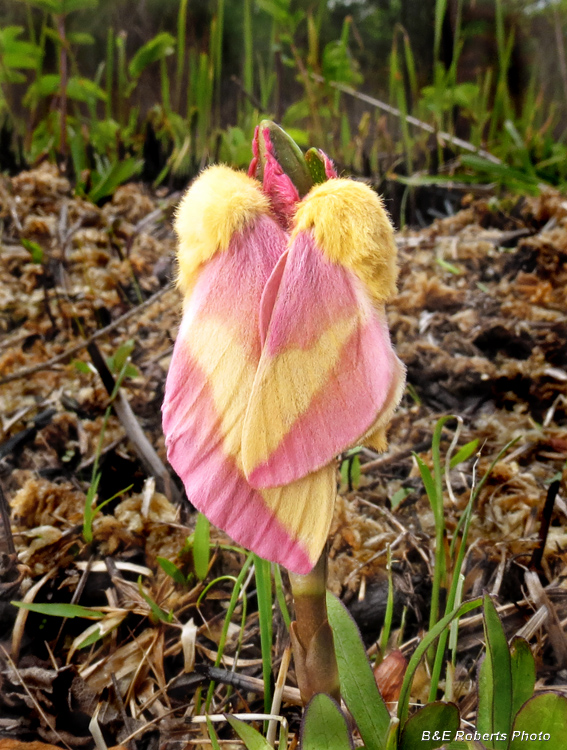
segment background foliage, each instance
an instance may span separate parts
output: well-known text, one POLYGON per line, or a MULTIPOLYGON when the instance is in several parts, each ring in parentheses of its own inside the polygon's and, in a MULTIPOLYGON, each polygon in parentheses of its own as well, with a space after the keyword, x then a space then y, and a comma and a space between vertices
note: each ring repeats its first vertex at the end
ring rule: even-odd
POLYGON ((564 34, 567 4, 562 0, 419 0, 314 0, 164 1, 56 0, 8 0, 0 13, 0 167, 13 171, 47 157, 63 161, 74 175, 78 191, 99 202, 122 182, 138 174, 155 184, 182 185, 208 161, 220 159, 244 167, 250 159, 249 145, 254 126, 263 115, 280 121, 303 147, 317 145, 332 153, 340 168, 366 175, 404 204, 417 186, 435 183, 488 183, 523 192, 537 192, 542 183, 564 185, 567 168, 565 140, 567 81, 564 34), (362 102, 356 91, 376 97, 362 102))

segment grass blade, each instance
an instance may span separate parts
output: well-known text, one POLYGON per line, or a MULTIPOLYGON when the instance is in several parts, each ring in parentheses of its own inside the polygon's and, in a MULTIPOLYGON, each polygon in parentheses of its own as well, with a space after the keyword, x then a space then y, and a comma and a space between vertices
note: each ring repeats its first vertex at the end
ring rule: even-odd
POLYGON ((254 554, 254 560, 259 614, 263 677, 264 681, 264 701, 266 714, 270 712, 271 704, 272 653, 273 624, 272 619, 272 592, 270 563, 254 554))
POLYGON ((390 722, 389 712, 379 692, 366 652, 356 625, 350 614, 338 598, 327 592, 327 605, 329 622, 333 631, 342 695, 357 725, 367 750, 383 750, 390 722))

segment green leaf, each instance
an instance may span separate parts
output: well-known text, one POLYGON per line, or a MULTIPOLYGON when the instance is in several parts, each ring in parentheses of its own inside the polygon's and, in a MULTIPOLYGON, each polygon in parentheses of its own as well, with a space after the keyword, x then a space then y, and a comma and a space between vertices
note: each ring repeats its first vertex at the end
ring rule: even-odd
POLYGON ((187 585, 186 584, 186 578, 182 572, 174 563, 167 559, 163 557, 157 556, 156 559, 158 563, 163 570, 168 575, 177 583, 183 586, 187 585))
POLYGON ((140 594, 150 608, 153 618, 157 621, 168 623, 172 622, 173 618, 173 613, 171 610, 169 613, 162 609, 145 591, 142 584, 142 577, 139 575, 138 582, 138 589, 140 594))
POLYGON ((32 262, 40 265, 43 261, 43 250, 41 246, 35 242, 34 242, 24 238, 20 240, 22 245, 31 255, 32 262))
POLYGON ((409 702, 411 687, 415 673, 421 660, 429 648, 452 621, 463 616, 481 605, 482 600, 479 598, 465 602, 459 607, 447 614, 432 627, 417 647, 411 657, 405 675, 398 703, 398 716, 403 725, 406 721, 409 707, 409 702))
POLYGON ((441 258, 436 258, 436 263, 442 268, 450 273, 454 275, 462 275, 462 270, 456 266, 452 264, 441 258))
POLYGON ((60 12, 66 14, 79 10, 92 9, 96 8, 98 5, 98 0, 58 0, 61 7, 60 12))
POLYGON ((522 705, 532 697, 534 690, 536 678, 536 672, 535 661, 530 647, 527 641, 517 635, 513 639, 510 645, 512 683, 512 716, 516 715, 522 705))
POLYGON ((121 161, 117 161, 104 173, 88 195, 89 200, 95 203, 104 197, 112 194, 118 186, 130 179, 136 174, 140 172, 143 166, 143 162, 132 157, 121 161))
POLYGON ((146 67, 159 60, 174 53, 175 49, 175 38, 170 34, 166 32, 161 32, 137 50, 128 67, 128 71, 131 77, 135 79, 139 77, 146 67))
POLYGON ((2 61, 4 68, 12 68, 35 69, 41 56, 41 49, 35 45, 23 41, 7 42, 6 38, 0 33, 0 52, 2 55, 2 61))
POLYGON ((206 577, 208 573, 210 554, 210 524, 207 518, 201 513, 199 513, 197 519, 194 535, 193 548, 193 559, 195 572, 199 580, 203 581, 206 577))
POLYGON ((465 462, 469 458, 475 453, 478 447, 479 443, 479 439, 474 439, 460 448, 458 452, 453 456, 450 462, 450 468, 452 469, 461 463, 465 462))
POLYGON ((69 98, 78 101, 88 103, 90 102, 95 103, 97 99, 105 101, 107 97, 106 92, 90 79, 76 76, 72 76, 68 81, 67 86, 67 94, 69 98))
POLYGON ((327 592, 328 619, 333 632, 342 696, 357 725, 367 750, 383 750, 390 722, 389 712, 378 690, 370 664, 356 624, 350 614, 338 598, 327 592))
POLYGON ((46 74, 38 77, 28 88, 22 100, 25 106, 34 106, 41 98, 51 96, 58 92, 60 84, 60 76, 57 74, 46 74))
POLYGON ((351 460, 351 467, 350 472, 351 482, 354 489, 358 489, 360 483, 361 471, 360 458, 358 452, 351 460))
POLYGON ((216 733, 214 729, 213 724, 208 715, 206 717, 207 728, 209 733, 209 737, 213 750, 221 750, 216 733))
POLYGON ((68 32, 66 36, 68 42, 73 44, 82 45, 93 45, 95 42, 95 38, 91 34, 84 32, 68 32))
POLYGON ((228 714, 225 714, 225 718, 233 728, 239 737, 245 744, 247 750, 274 750, 263 736, 256 730, 244 722, 228 714))
POLYGON ((434 750, 453 738, 460 725, 460 716, 457 706, 451 703, 433 702, 425 706, 412 715, 405 724, 402 731, 398 750, 414 750, 418 748, 422 750, 434 750))
POLYGON ((532 194, 537 194, 539 191, 538 187, 539 179, 537 176, 528 174, 513 168, 505 164, 496 164, 477 155, 470 154, 460 156, 462 164, 480 173, 485 173, 489 178, 498 179, 503 183, 509 185, 514 185, 527 191, 532 194))
POLYGON ((256 0, 257 7, 259 7, 271 16, 274 20, 283 25, 289 25, 292 21, 292 17, 289 11, 289 2, 285 0, 256 0))
POLYGON ((129 339, 117 349, 113 356, 107 359, 108 368, 114 373, 119 373, 125 365, 127 360, 131 355, 135 347, 135 343, 134 339, 129 339))
POLYGON ((302 199, 309 191, 313 184, 305 159, 301 150, 289 133, 270 120, 262 120, 259 125, 258 132, 258 157, 256 173, 257 180, 263 180, 265 166, 267 162, 267 154, 268 148, 264 134, 268 131, 271 151, 283 171, 290 179, 302 199))
POLYGON ((317 184, 325 182, 327 178, 324 159, 321 155, 319 150, 313 147, 308 150, 305 155, 305 160, 312 179, 313 183, 317 184))
POLYGON ((61 0, 26 0, 27 4, 45 11, 49 13, 59 13, 61 10, 61 0))
POLYGON ((76 370, 84 374, 91 374, 92 372, 91 368, 88 363, 81 360, 73 360, 72 363, 76 370))
POLYGON ((301 750, 352 750, 353 744, 345 719, 337 703, 330 697, 323 692, 314 696, 307 705, 302 723, 301 734, 301 750))
POLYGON ((98 629, 92 632, 79 644, 78 649, 84 649, 100 640, 103 636, 100 630, 98 629))
POLYGON ((395 510, 405 498, 413 492, 413 489, 409 488, 402 487, 396 491, 390 500, 391 509, 395 510))
MULTIPOLYGON (((502 733, 509 734, 513 718, 512 709, 512 679, 510 651, 503 628, 493 603, 489 596, 485 593, 484 600, 484 626, 486 646, 486 656, 480 668, 478 689, 479 693, 477 720, 478 731, 482 734, 491 734, 502 733)), ((486 747, 505 750, 508 746, 508 741, 498 738, 488 742, 486 747)))
POLYGON ((417 462, 421 477, 433 510, 436 515, 437 512, 438 502, 436 488, 431 471, 418 454, 412 453, 417 462))
POLYGON ((531 698, 522 708, 516 717, 510 738, 509 750, 539 750, 545 746, 545 742, 552 741, 551 746, 559 748, 563 741, 567 725, 567 698, 559 694, 551 692, 545 692, 531 698))
POLYGON ((104 617, 104 614, 98 611, 75 604, 53 603, 29 603, 13 601, 10 603, 14 606, 34 612, 45 615, 60 617, 71 619, 76 617, 90 619, 100 619, 104 617))

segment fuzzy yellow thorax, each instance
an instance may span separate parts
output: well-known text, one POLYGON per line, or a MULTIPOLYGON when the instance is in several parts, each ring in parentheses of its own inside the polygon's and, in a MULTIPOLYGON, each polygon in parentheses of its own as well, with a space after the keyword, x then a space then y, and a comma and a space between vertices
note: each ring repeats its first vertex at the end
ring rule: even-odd
POLYGON ((192 184, 185 194, 176 212, 174 227, 178 237, 178 273, 177 284, 184 294, 190 291, 194 283, 196 270, 217 252, 226 250, 234 234, 244 229, 262 215, 270 212, 269 200, 261 191, 257 181, 224 165, 216 165, 205 170, 192 184))
POLYGON ((329 260, 347 267, 358 275, 375 301, 381 304, 396 293, 397 266, 396 261, 397 252, 393 234, 393 229, 380 197, 367 185, 347 179, 331 179, 326 182, 315 186, 298 206, 292 238, 300 231, 312 231, 317 245, 329 260))

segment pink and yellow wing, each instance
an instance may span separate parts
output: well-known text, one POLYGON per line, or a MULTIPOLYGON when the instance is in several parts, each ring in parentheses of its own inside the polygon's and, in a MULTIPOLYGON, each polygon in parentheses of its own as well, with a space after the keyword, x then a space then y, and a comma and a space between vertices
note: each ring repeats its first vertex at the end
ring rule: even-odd
POLYGON ((208 170, 194 183, 180 207, 176 223, 179 240, 180 287, 185 294, 184 311, 167 379, 163 410, 163 423, 169 461, 183 481, 189 500, 237 542, 266 558, 283 564, 295 572, 306 573, 313 567, 327 536, 331 510, 326 511, 324 519, 314 517, 313 502, 331 509, 335 494, 334 475, 327 468, 287 487, 259 491, 250 486, 243 473, 241 448, 244 419, 260 356, 259 309, 264 286, 286 244, 286 235, 271 217, 268 204, 252 179, 219 166, 208 170), (238 193, 238 203, 229 199, 238 193), (227 192, 222 212, 223 191, 227 192))
POLYGON ((331 463, 337 454, 365 439, 377 444, 401 396, 404 384, 404 370, 391 345, 382 303, 391 293, 395 279, 395 257, 391 227, 387 233, 381 223, 387 219, 377 197, 367 188, 345 180, 332 180, 312 190, 298 211, 296 228, 290 248, 279 260, 266 286, 261 304, 260 323, 263 348, 248 407, 243 431, 243 465, 250 484, 255 487, 273 487, 294 481, 331 463), (341 248, 333 247, 336 237, 321 230, 320 221, 331 221, 334 227, 341 227, 341 216, 354 205, 359 214, 349 236, 343 232, 341 248), (371 258, 361 257, 365 264, 360 271, 361 253, 372 250, 363 243, 383 239, 382 234, 391 242, 390 248, 376 247, 371 258), (382 276, 369 289, 364 278, 373 262, 382 276))

